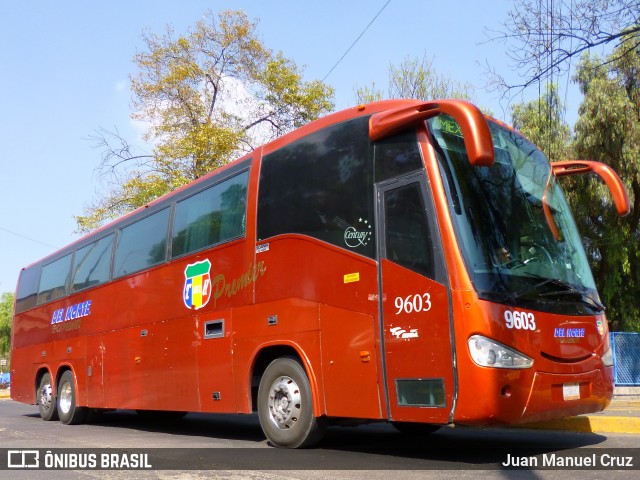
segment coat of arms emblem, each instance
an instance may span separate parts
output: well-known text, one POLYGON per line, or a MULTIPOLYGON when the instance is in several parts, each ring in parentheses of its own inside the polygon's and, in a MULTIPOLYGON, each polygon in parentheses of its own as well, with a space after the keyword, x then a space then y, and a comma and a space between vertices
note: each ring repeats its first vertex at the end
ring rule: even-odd
POLYGON ((185 280, 183 292, 183 300, 187 308, 197 310, 207 305, 211 297, 211 281, 210 274, 211 262, 207 259, 202 261, 187 265, 185 269, 185 280))

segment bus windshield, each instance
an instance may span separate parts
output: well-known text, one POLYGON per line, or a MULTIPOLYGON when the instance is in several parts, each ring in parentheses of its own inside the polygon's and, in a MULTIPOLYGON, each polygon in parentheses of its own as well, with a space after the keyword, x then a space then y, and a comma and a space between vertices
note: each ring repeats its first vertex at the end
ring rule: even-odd
POLYGON ((460 128, 450 116, 439 116, 429 119, 428 123, 439 159, 440 169, 460 247, 471 279, 480 298, 555 313, 585 315, 597 313, 603 310, 579 235, 563 193, 551 171, 549 162, 541 151, 518 133, 489 121, 495 152, 495 163, 489 167, 473 167, 468 161, 460 128), (545 201, 554 221, 548 221, 544 211, 545 201), (558 230, 556 234, 551 230, 553 222, 558 230))

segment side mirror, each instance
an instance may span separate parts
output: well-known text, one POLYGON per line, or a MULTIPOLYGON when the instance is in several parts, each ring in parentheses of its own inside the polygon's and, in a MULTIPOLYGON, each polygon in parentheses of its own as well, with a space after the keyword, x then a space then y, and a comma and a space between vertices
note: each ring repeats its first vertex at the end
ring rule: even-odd
POLYGON ((574 160, 570 161, 551 162, 551 167, 553 172, 556 177, 590 173, 595 173, 604 181, 612 195, 617 212, 619 216, 626 216, 630 211, 630 204, 627 192, 621 180, 615 171, 610 167, 600 162, 593 161, 574 160))
POLYGON ((491 166, 494 162, 494 151, 492 138, 486 118, 476 106, 466 101, 460 100, 440 100, 438 101, 420 102, 410 106, 377 113, 371 116, 369 123, 369 136, 372 141, 380 140, 400 131, 408 128, 417 126, 426 120, 435 116, 445 114, 454 118, 461 128, 469 160, 472 166, 491 166))
MULTIPOLYGON (((630 204, 627 192, 620 178, 612 168, 600 162, 593 161, 574 160, 570 161, 564 161, 554 162, 550 163, 553 174, 557 177, 593 173, 597 174, 605 183, 612 195, 617 212, 619 216, 626 216, 630 211, 630 204)), ((549 187, 549 182, 542 197, 543 210, 548 224, 556 240, 560 240, 560 234, 553 218, 552 213, 547 201, 547 195, 549 187)))

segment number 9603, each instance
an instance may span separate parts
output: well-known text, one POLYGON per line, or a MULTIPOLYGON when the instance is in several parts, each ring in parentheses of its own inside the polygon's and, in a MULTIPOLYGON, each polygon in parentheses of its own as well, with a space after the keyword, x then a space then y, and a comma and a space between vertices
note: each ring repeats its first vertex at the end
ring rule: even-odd
POLYGON ((432 305, 430 295, 429 293, 409 295, 406 297, 395 297, 395 307, 399 310, 394 314, 398 315, 401 313, 426 312, 430 310, 432 305))
POLYGON ((528 312, 516 311, 512 311, 508 310, 504 312, 505 326, 510 329, 535 330, 536 326, 535 317, 533 313, 528 312))

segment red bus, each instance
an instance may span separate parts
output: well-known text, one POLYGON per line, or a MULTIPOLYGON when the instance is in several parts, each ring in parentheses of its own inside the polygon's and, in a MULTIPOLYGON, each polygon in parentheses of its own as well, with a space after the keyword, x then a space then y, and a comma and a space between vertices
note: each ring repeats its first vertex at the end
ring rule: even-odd
POLYGON ((17 288, 12 333, 12 399, 38 405, 42 418, 72 424, 83 422, 88 409, 124 409, 186 412, 257 413, 266 437, 277 447, 305 447, 319 440, 327 423, 344 421, 390 421, 400 429, 428 431, 445 424, 488 425, 511 424, 597 411, 606 408, 612 395, 612 362, 607 323, 578 233, 556 176, 595 172, 607 182, 620 215, 629 212, 629 202, 619 177, 607 166, 594 162, 549 163, 541 151, 510 127, 487 117, 467 101, 381 101, 340 112, 310 123, 88 235, 22 270, 17 288))

